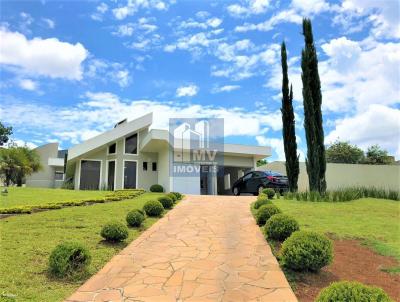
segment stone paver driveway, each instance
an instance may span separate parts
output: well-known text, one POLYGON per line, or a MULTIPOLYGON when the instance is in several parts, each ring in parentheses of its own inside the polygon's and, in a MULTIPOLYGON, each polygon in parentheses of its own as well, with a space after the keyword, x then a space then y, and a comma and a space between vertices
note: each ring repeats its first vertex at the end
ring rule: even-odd
POLYGON ((188 196, 182 202, 115 257, 100 271, 79 288, 67 301, 147 301, 156 302, 183 301, 187 302, 226 301, 244 301, 293 302, 297 300, 270 249, 251 215, 249 206, 255 197, 207 196, 188 196))

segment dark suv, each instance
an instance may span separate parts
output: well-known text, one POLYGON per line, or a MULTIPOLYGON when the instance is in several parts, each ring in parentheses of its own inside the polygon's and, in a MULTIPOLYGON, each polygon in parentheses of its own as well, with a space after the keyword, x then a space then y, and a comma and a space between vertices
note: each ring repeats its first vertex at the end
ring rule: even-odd
POLYGON ((271 188, 278 192, 282 193, 288 190, 288 178, 285 176, 279 173, 271 171, 253 171, 246 174, 235 182, 232 187, 232 191, 235 196, 239 195, 242 193, 251 193, 257 195, 265 188, 271 188))

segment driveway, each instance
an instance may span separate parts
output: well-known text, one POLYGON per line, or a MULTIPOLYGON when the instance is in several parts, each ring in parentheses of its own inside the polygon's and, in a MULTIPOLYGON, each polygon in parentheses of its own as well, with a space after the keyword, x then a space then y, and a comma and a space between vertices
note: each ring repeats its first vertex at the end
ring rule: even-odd
POLYGON ((100 271, 79 288, 67 301, 147 301, 156 302, 183 301, 187 302, 226 301, 246 301, 293 302, 297 300, 268 245, 250 213, 249 205, 255 198, 251 196, 187 196, 182 202, 116 256, 100 271))

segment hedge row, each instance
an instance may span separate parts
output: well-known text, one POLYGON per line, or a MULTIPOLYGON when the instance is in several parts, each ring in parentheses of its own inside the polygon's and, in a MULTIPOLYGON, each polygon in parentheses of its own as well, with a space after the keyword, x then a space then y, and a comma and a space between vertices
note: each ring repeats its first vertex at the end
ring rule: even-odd
POLYGON ((78 200, 62 201, 54 203, 49 203, 36 205, 26 206, 21 206, 9 208, 0 209, 0 214, 30 214, 30 213, 44 210, 59 209, 64 207, 79 206, 84 206, 99 203, 103 203, 131 199, 136 197, 146 192, 142 189, 135 189, 133 190, 117 190, 112 192, 108 194, 103 198, 95 198, 78 200))

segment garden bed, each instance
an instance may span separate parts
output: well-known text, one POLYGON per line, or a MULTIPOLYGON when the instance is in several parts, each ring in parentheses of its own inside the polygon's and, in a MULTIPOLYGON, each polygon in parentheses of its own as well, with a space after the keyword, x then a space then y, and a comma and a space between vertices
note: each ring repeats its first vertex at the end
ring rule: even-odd
POLYGON ((332 264, 322 269, 320 273, 316 274, 310 273, 298 273, 290 272, 290 277, 294 279, 295 285, 294 291, 300 302, 310 302, 314 301, 320 291, 332 282, 345 280, 358 281, 365 284, 377 286, 383 289, 395 301, 400 301, 400 274, 389 273, 382 270, 400 265, 395 258, 380 255, 374 252, 370 249, 361 245, 359 241, 355 240, 334 240, 334 260, 332 264))

